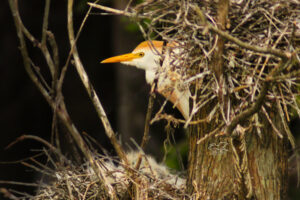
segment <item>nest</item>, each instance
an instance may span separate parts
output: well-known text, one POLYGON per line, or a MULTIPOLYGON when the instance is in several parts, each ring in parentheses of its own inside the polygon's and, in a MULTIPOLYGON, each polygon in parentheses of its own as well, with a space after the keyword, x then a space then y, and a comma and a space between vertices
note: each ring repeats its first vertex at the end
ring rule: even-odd
MULTIPOLYGON (((257 133, 261 134, 260 118, 257 114, 267 119, 279 137, 284 137, 276 127, 276 123, 269 114, 271 110, 278 110, 286 131, 290 133, 287 126, 291 116, 300 116, 299 104, 297 100, 300 71, 299 61, 300 31, 300 3, 295 0, 282 1, 278 0, 259 0, 255 1, 243 0, 236 0, 230 1, 228 18, 222 28, 217 22, 217 1, 207 0, 203 1, 159 0, 148 0, 131 8, 128 4, 126 11, 109 10, 102 6, 97 8, 118 14, 122 14, 135 20, 139 26, 146 40, 161 39, 170 43, 176 43, 180 45, 182 50, 179 54, 175 52, 170 55, 177 61, 172 70, 180 74, 183 82, 191 87, 194 92, 190 119, 185 122, 187 126, 198 111, 208 105, 214 105, 205 120, 209 122, 218 121, 220 131, 227 133, 234 131, 238 124, 242 121, 244 126, 250 129, 255 129, 257 133), (225 40, 224 50, 219 58, 223 64, 222 75, 218 75, 214 67, 216 60, 217 42, 220 37, 225 40), (257 103, 260 109, 241 120, 235 119, 250 110, 257 103), (239 121, 235 123, 230 126, 233 121, 239 121)), ((158 113, 155 118, 159 119, 163 118, 177 122, 174 118, 158 113)))
POLYGON ((100 155, 95 155, 95 161, 97 166, 100 170, 99 176, 96 175, 88 162, 81 166, 77 166, 68 161, 68 164, 63 164, 66 162, 61 162, 55 165, 55 170, 51 170, 48 168, 39 169, 42 171, 47 172, 46 174, 52 174, 51 179, 45 179, 48 183, 41 184, 37 193, 38 194, 27 199, 42 200, 65 199, 108 199, 114 196, 120 199, 132 199, 130 191, 135 189, 135 197, 138 193, 141 198, 160 199, 176 199, 183 198, 185 187, 185 179, 181 178, 177 175, 171 173, 167 167, 158 163, 150 156, 143 155, 139 169, 136 168, 137 160, 139 156, 139 152, 130 152, 126 154, 130 165, 126 166, 111 157, 104 157, 100 155))

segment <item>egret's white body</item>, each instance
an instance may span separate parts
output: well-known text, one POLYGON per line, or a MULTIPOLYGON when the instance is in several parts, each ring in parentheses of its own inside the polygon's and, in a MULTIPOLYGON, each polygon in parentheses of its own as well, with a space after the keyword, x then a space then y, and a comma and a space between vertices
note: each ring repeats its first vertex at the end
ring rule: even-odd
POLYGON ((113 63, 118 62, 145 70, 145 75, 147 83, 151 85, 157 79, 157 91, 161 94, 167 99, 173 103, 182 114, 185 119, 188 119, 189 115, 189 102, 190 92, 188 87, 184 83, 180 74, 171 69, 177 66, 179 62, 171 58, 170 54, 172 47, 172 52, 179 54, 180 48, 170 44, 164 45, 163 41, 144 41, 137 46, 131 53, 125 54, 118 56, 112 57, 104 60, 100 63, 113 63))

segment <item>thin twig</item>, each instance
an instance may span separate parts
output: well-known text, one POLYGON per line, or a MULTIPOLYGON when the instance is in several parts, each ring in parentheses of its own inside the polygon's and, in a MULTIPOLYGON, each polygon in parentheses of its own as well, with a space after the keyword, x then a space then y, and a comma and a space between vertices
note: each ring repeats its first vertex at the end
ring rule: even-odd
POLYGON ((278 57, 285 59, 288 59, 292 57, 291 53, 282 51, 274 48, 266 48, 249 44, 249 43, 244 42, 237 38, 224 31, 223 31, 218 28, 214 26, 203 17, 204 15, 199 7, 195 7, 195 10, 201 19, 205 26, 206 25, 208 29, 216 33, 222 37, 246 49, 257 52, 267 54, 271 54, 278 57))
MULTIPOLYGON (((30 58, 28 54, 28 49, 27 51, 26 43, 24 38, 23 31, 28 29, 24 29, 24 26, 20 18, 20 16, 17 7, 17 1, 13 0, 9 0, 9 4, 12 14, 15 24, 17 30, 17 34, 20 41, 20 50, 22 55, 25 68, 26 71, 31 79, 37 87, 46 100, 50 105, 53 105, 51 98, 47 91, 39 81, 39 79, 37 78, 32 70, 30 62, 30 58)), ((36 44, 36 41, 34 37, 29 34, 31 33, 25 31, 30 38, 33 43, 36 44)))
POLYGON ((21 182, 13 181, 8 181, 0 180, 0 184, 6 184, 15 185, 19 185, 33 187, 38 187, 39 185, 40 184, 32 183, 21 182))
MULTIPOLYGON (((58 89, 56 90, 60 91, 62 87, 63 81, 65 77, 67 69, 69 65, 69 63, 72 57, 75 45, 76 44, 79 37, 83 28, 88 17, 89 16, 92 9, 90 8, 89 8, 81 24, 77 33, 74 41, 74 45, 71 45, 71 47, 65 64, 62 69, 60 77, 58 81, 58 89)), ((99 1, 100 0, 96 0, 95 3, 99 1)))
POLYGON ((92 7, 99 9, 104 10, 108 12, 109 12, 119 15, 123 15, 129 17, 133 17, 133 14, 129 12, 125 11, 112 8, 101 5, 94 3, 92 3, 88 2, 87 4, 92 7))
MULTIPOLYGON (((140 147, 143 151, 149 139, 149 133, 151 117, 152 113, 154 100, 155 96, 154 92, 151 92, 149 98, 148 106, 147 111, 145 122, 144 133, 140 147)), ((137 162, 135 166, 135 170, 138 170, 142 161, 142 154, 140 153, 138 157, 137 162)), ((155 84, 153 84, 152 87, 153 89, 155 86, 155 84)))
POLYGON ((42 33, 42 38, 41 43, 42 47, 44 45, 46 45, 46 39, 47 35, 48 23, 49 12, 50 6, 50 0, 46 0, 45 3, 44 16, 43 20, 42 33))
POLYGON ((20 163, 31 159, 34 158, 39 157, 45 154, 42 152, 40 153, 39 153, 35 155, 28 157, 18 160, 12 161, 1 161, 0 163, 1 165, 5 164, 9 164, 8 165, 20 163))
MULTIPOLYGON (((69 163, 69 161, 65 156, 61 154, 60 150, 55 147, 51 144, 45 140, 37 136, 33 135, 23 135, 19 137, 14 141, 8 145, 7 144, 6 149, 10 148, 16 144, 17 143, 26 139, 30 139, 35 140, 45 145, 46 146, 62 158, 63 158, 65 162, 69 163)), ((23 161, 22 159, 21 161, 23 161)))
MULTIPOLYGON (((47 36, 49 37, 47 37, 52 50, 53 59, 55 67, 54 71, 53 80, 57 80, 55 81, 56 83, 58 79, 59 67, 59 56, 58 47, 53 33, 49 31, 47 31, 47 36)), ((54 88, 57 86, 53 87, 54 88)))
POLYGON ((226 134, 231 134, 235 127, 242 122, 247 119, 254 114, 259 111, 265 100, 266 94, 267 96, 268 89, 271 83, 271 78, 276 76, 285 68, 290 65, 291 61, 291 59, 287 59, 289 60, 285 60, 281 61, 281 64, 275 68, 274 68, 270 74, 266 79, 258 96, 256 101, 250 107, 239 114, 232 119, 230 124, 227 127, 225 131, 226 134))

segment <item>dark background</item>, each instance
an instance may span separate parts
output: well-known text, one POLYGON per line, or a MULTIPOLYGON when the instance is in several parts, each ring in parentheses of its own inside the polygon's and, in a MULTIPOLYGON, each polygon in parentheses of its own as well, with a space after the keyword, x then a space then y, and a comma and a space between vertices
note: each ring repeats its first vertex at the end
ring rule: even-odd
MULTIPOLYGON (((100 65, 99 61, 111 56, 131 51, 143 39, 140 33, 132 28, 134 24, 121 16, 99 15, 99 11, 95 10, 89 17, 78 41, 77 45, 81 59, 92 83, 93 84, 102 103, 114 130, 122 140, 124 144, 132 145, 129 138, 134 138, 139 144, 143 132, 145 115, 147 107, 149 87, 145 82, 143 71, 133 68, 116 65, 100 65)), ((23 65, 23 61, 18 48, 19 44, 14 24, 7 1, 0 1, 0 22, 1 26, 0 35, 1 40, 0 53, 0 123, 1 127, 0 152, 0 162, 13 161, 19 160, 37 154, 36 150, 42 149, 42 145, 36 141, 26 140, 20 142, 8 149, 4 148, 23 134, 36 135, 50 142, 52 115, 52 111, 26 73, 23 65)), ((66 105, 74 123, 81 132, 86 132, 97 140, 109 152, 113 154, 112 148, 104 133, 103 127, 85 91, 74 67, 70 65, 68 69, 63 89, 66 105)), ((67 34, 67 1, 55 0, 51 3, 49 22, 49 30, 54 33, 59 47, 60 66, 64 66, 70 47, 67 34)), ((28 0, 19 2, 21 16, 25 25, 37 39, 41 39, 41 34, 44 5, 44 1, 28 0)), ((32 182, 38 177, 33 170, 20 164, 0 164, 0 180, 10 180, 26 182, 32 182)), ((148 145, 147 152, 161 159, 162 144, 165 137, 164 130, 165 122, 158 122, 151 127, 151 139, 148 145)), ((85 0, 77 1, 74 6, 74 27, 77 31, 88 8, 85 0)), ((49 77, 46 64, 38 48, 28 47, 34 63, 40 67, 42 73, 49 77)), ((101 1, 102 4, 116 8, 123 8, 127 5, 125 1, 107 1, 101 1)), ((21 191, 32 192, 33 188, 20 186, 0 185, 0 187, 11 188, 21 191)), ((299 134, 299 119, 292 122, 293 132, 299 134)), ((163 103, 163 99, 159 96, 155 103, 154 113, 159 107, 163 103)), ((183 130, 179 128, 175 133, 179 139, 184 136, 183 130)), ((169 104, 167 112, 173 112, 180 118, 180 113, 171 109, 169 104)), ((291 185, 295 185, 295 177, 291 181, 291 185)), ((297 189, 291 189, 291 194, 297 191, 297 189)), ((4 198, 0 193, 0 199, 4 198)))

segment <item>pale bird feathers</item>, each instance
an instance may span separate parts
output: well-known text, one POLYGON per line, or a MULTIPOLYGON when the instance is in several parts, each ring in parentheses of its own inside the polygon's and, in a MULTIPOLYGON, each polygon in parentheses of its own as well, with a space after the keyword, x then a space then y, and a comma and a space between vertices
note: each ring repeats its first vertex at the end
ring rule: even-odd
POLYGON ((134 66, 141 69, 145 70, 145 74, 146 80, 148 84, 152 84, 157 79, 157 91, 176 106, 186 120, 189 118, 189 98, 191 95, 188 87, 184 86, 183 88, 184 83, 183 79, 180 73, 174 71, 175 68, 179 68, 181 67, 178 61, 170 56, 171 52, 179 55, 182 50, 176 43, 169 43, 164 46, 164 42, 160 41, 152 40, 154 41, 145 41, 139 44, 131 53, 106 59, 102 63, 120 62, 124 64, 134 66))

